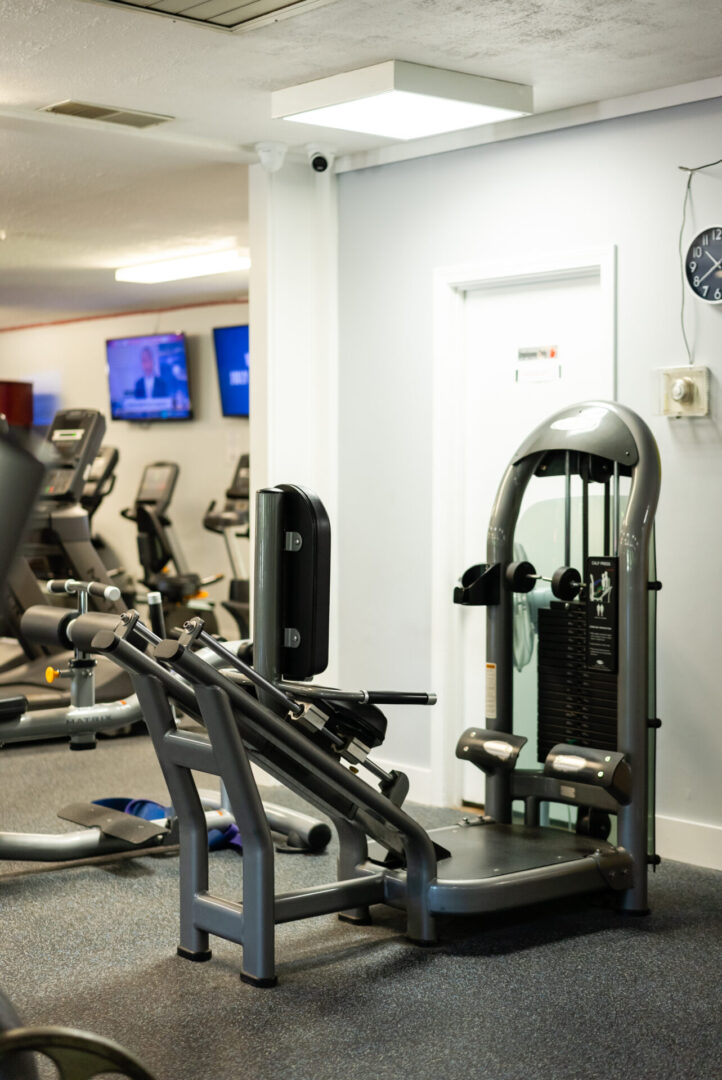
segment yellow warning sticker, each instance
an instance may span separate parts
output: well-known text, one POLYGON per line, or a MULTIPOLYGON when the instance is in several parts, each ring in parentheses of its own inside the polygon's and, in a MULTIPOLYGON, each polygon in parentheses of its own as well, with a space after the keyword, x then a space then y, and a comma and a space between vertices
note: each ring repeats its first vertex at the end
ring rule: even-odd
POLYGON ((485 714, 487 719, 494 720, 497 718, 497 666, 493 663, 486 663, 486 699, 485 714))

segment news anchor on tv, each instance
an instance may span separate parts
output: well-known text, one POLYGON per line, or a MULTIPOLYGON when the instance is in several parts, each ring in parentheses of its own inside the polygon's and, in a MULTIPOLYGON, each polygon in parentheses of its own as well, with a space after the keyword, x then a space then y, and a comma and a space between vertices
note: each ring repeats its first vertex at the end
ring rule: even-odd
POLYGON ((155 375, 155 365, 152 350, 146 346, 141 351, 140 361, 143 374, 137 379, 134 389, 134 395, 135 399, 156 398, 163 398, 168 396, 168 391, 165 381, 161 376, 155 375))

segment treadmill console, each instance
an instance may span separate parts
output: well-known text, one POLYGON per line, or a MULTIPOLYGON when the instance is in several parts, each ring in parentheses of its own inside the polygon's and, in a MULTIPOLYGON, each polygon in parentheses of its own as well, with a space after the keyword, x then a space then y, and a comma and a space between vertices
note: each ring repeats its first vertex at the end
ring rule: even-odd
POLYGON ((40 493, 42 499, 63 502, 80 500, 89 470, 98 452, 105 432, 105 421, 101 413, 95 410, 70 409, 57 412, 45 439, 48 465, 47 471, 40 493))
POLYGON ((159 514, 163 514, 170 503, 179 473, 179 467, 176 463, 164 462, 156 462, 145 466, 139 489, 136 496, 135 504, 151 505, 159 514))

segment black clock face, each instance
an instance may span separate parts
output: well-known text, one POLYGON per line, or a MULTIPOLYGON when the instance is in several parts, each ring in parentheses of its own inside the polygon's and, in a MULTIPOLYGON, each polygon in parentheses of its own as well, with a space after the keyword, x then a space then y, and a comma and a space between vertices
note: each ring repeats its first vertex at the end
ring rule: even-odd
POLYGON ((705 229, 692 241, 686 257, 685 270, 687 282, 694 293, 700 298, 710 303, 722 303, 722 227, 713 226, 705 229))

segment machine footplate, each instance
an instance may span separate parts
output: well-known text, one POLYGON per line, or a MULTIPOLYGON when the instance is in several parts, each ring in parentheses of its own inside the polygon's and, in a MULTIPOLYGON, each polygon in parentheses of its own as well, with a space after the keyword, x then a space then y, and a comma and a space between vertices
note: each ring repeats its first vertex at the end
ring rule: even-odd
MULTIPOLYGON (((628 888, 632 883, 630 854, 605 842, 558 829, 496 824, 458 824, 429 832, 431 839, 451 851, 450 858, 438 861, 436 880, 429 886, 431 909, 434 914, 471 914, 493 911, 591 891, 628 888)), ((389 904, 405 906, 406 870, 390 870, 386 876, 386 899, 389 904)), ((376 856, 376 845, 370 845, 370 857, 376 856)))
POLYGON ((100 829, 102 833, 127 842, 132 845, 146 844, 166 834, 169 831, 165 827, 138 817, 91 803, 74 803, 66 806, 58 811, 58 817, 89 828, 95 827, 100 829))

